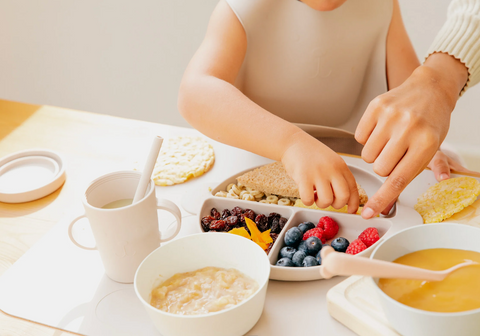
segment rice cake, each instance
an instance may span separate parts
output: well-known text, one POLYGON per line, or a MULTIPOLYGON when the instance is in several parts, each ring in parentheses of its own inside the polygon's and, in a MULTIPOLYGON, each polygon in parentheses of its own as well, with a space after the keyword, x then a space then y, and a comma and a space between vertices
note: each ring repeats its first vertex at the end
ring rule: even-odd
POLYGON ((215 160, 215 156, 213 148, 207 141, 200 137, 188 137, 181 136, 169 139, 167 143, 163 146, 156 163, 152 177, 156 185, 163 186, 168 186, 183 183, 191 178, 200 176, 211 169, 215 160))
POLYGON ((458 177, 441 181, 432 186, 422 195, 418 199, 418 201, 414 208, 422 217, 425 223, 435 223, 440 222, 463 210, 466 207, 474 203, 480 193, 480 182, 471 177, 458 177))

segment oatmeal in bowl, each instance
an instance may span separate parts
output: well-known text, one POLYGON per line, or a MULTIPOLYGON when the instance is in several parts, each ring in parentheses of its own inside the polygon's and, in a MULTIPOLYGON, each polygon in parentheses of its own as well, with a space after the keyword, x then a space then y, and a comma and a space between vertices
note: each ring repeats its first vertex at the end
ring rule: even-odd
POLYGON ((254 242, 237 235, 213 232, 208 234, 202 233, 181 238, 163 245, 148 256, 139 267, 135 276, 134 286, 136 293, 159 332, 165 336, 185 336, 189 335, 208 336, 238 336, 243 335, 254 326, 262 314, 270 271, 270 262, 264 250, 254 242))

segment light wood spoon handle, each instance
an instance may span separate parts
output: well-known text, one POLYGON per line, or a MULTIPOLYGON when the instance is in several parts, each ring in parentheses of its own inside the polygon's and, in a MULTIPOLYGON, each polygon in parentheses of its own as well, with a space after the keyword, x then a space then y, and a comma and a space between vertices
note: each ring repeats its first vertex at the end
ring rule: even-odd
POLYGON ((320 272, 323 278, 328 279, 336 275, 360 275, 383 278, 410 279, 432 281, 441 281, 449 274, 459 268, 472 265, 479 264, 472 261, 468 261, 457 265, 447 270, 441 271, 433 271, 415 267, 403 265, 391 262, 360 257, 343 253, 336 252, 331 246, 324 246, 321 251, 322 265, 320 272))

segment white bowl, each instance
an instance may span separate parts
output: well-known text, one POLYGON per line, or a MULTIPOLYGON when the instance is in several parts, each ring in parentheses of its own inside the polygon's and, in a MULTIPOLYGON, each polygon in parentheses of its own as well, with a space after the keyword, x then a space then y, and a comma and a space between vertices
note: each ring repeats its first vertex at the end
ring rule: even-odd
MULTIPOLYGON (((378 294, 379 299, 386 316, 391 325, 401 334, 405 336, 426 336, 430 335, 439 336, 468 336, 480 334, 480 309, 454 313, 441 313, 425 311, 407 306, 391 298, 378 287, 378 278, 370 278, 378 294)), ((466 250, 480 252, 480 229, 460 224, 446 224, 440 223, 415 226, 399 232, 379 244, 370 257, 381 260, 392 261, 406 254, 420 250, 436 248, 446 248, 466 250)))
POLYGON ((266 254, 257 244, 245 238, 231 234, 219 233, 202 233, 181 238, 168 243, 153 251, 140 265, 135 275, 134 284, 135 291, 157 329, 164 336, 238 336, 246 334, 257 322, 263 311, 270 270, 270 264, 266 254), (152 290, 157 286, 175 274, 196 270, 208 266, 226 268, 234 268, 251 277, 258 283, 259 289, 249 298, 234 307, 217 312, 200 315, 179 315, 165 312, 153 307, 149 304, 152 290))

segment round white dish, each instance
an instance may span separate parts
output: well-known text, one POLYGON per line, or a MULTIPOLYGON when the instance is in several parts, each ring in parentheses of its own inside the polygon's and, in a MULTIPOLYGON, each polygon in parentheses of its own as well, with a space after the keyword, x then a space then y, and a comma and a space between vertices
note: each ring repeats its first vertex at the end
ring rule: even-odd
POLYGON ((134 283, 135 292, 147 311, 149 316, 160 333, 164 336, 238 336, 246 334, 257 322, 263 311, 270 270, 268 258, 263 250, 257 245, 251 241, 235 235, 227 235, 223 233, 201 233, 184 237, 170 242, 153 251, 141 264, 136 273, 134 283), (151 292, 154 288, 175 274, 200 269, 208 266, 227 268, 234 268, 253 278, 258 284, 259 288, 252 296, 234 307, 213 313, 198 315, 178 315, 165 312, 155 308, 149 304, 151 292))
MULTIPOLYGON (((442 313, 425 311, 407 306, 391 298, 378 287, 378 278, 369 278, 377 293, 382 307, 389 322, 399 333, 405 336, 423 336, 427 335, 444 336, 463 336, 478 335, 480 328, 480 309, 454 313, 442 313)), ((406 254, 420 250, 435 248, 449 248, 475 251, 480 253, 480 229, 475 227, 450 223, 440 223, 415 226, 401 231, 380 243, 372 253, 371 258, 388 261, 392 261, 406 254)))
MULTIPOLYGON (((263 214, 267 215, 272 212, 276 212, 288 219, 288 221, 268 255, 271 266, 270 279, 286 281, 305 281, 322 279, 320 272, 321 265, 303 268, 299 267, 283 267, 275 266, 280 249, 284 246, 283 236, 289 228, 296 226, 305 221, 310 221, 316 224, 322 216, 330 216, 339 223, 340 230, 336 237, 344 237, 351 242, 365 229, 369 227, 375 227, 379 230, 380 240, 357 256, 368 257, 376 246, 387 237, 400 230, 422 222, 421 217, 415 213, 417 220, 403 221, 396 221, 394 226, 394 219, 397 215, 396 211, 389 216, 365 220, 361 216, 334 212, 308 209, 296 207, 262 203, 212 196, 219 191, 224 190, 231 183, 236 183, 237 177, 257 167, 255 167, 238 173, 227 179, 212 190, 212 195, 206 198, 199 213, 199 229, 204 232, 200 222, 202 217, 210 215, 211 208, 216 208, 220 213, 224 209, 230 210, 236 206, 246 209, 251 209, 257 214, 263 214)), ((381 187, 382 181, 374 175, 364 170, 354 166, 348 165, 358 183, 362 186, 370 197, 381 187)))
POLYGON ((50 194, 59 188, 65 181, 66 176, 63 162, 59 154, 55 152, 47 150, 27 150, 12 154, 0 159, 0 202, 11 203, 19 203, 32 201, 41 198, 50 194))

